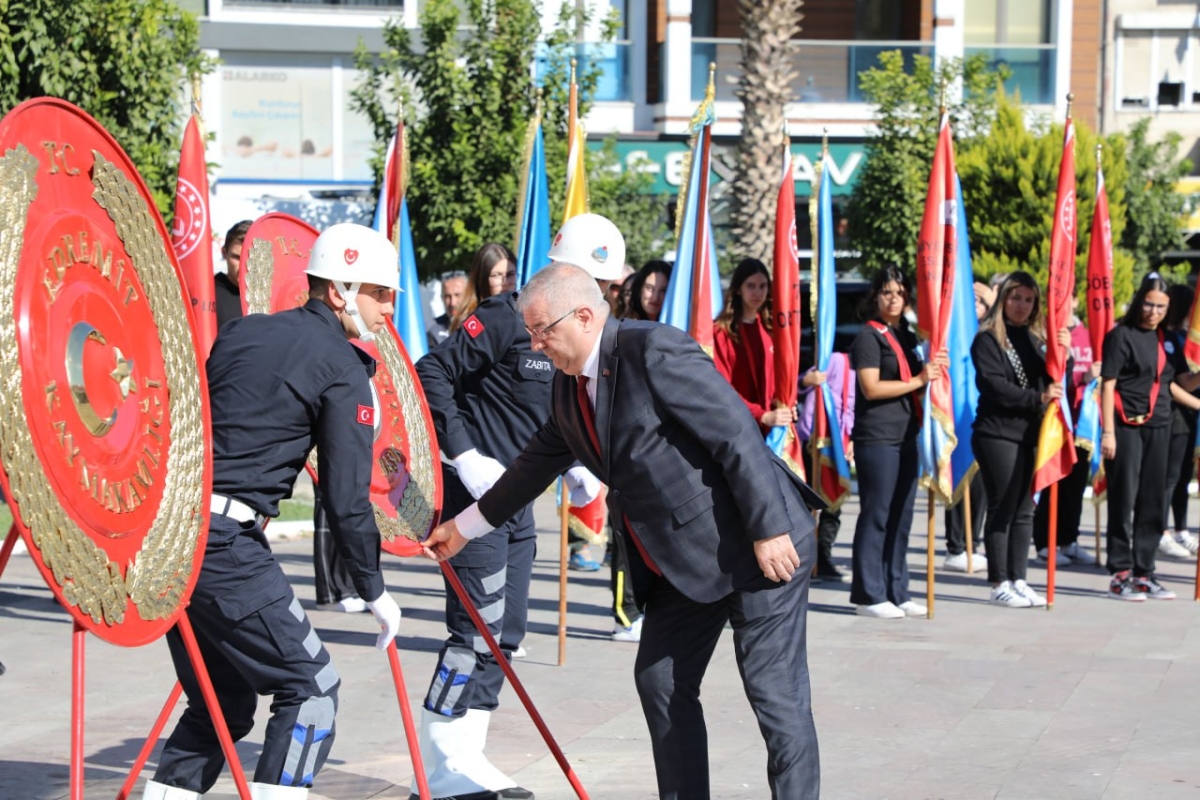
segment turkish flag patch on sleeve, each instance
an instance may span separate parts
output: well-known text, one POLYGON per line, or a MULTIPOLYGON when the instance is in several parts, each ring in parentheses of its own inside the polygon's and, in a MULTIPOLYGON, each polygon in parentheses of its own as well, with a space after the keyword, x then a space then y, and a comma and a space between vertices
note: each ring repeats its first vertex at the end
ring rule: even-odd
POLYGON ((357 422, 361 424, 372 426, 374 425, 374 420, 375 412, 373 406, 362 405, 358 405, 357 410, 357 422))
POLYGON ((471 338, 477 338, 485 329, 485 325, 474 315, 472 315, 463 322, 463 327, 471 338))

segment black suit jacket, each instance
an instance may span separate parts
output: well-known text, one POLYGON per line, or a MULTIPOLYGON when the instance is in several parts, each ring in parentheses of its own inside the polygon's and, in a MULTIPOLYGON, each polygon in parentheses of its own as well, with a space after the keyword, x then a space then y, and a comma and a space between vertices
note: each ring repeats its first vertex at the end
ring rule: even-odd
POLYGON ((479 508, 489 522, 499 524, 539 494, 558 474, 578 460, 609 486, 609 512, 616 518, 625 518, 665 577, 683 594, 698 602, 713 602, 738 589, 770 584, 757 564, 752 541, 787 533, 796 545, 813 533, 811 509, 823 507, 821 500, 770 451, 744 403, 693 340, 679 330, 658 323, 608 320, 601 337, 595 423, 602 453, 596 454, 578 405, 577 380, 559 371, 553 378, 551 417, 494 487, 480 499, 479 508))

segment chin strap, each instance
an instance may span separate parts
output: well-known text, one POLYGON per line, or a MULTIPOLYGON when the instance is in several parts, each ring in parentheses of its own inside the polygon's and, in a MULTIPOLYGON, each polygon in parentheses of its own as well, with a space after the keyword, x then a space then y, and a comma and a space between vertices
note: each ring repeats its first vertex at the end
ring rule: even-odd
POLYGON ((364 342, 373 342, 376 335, 368 330, 357 306, 356 297, 361 286, 361 282, 349 283, 338 281, 333 281, 334 288, 346 303, 344 311, 352 320, 358 333, 358 338, 364 342))

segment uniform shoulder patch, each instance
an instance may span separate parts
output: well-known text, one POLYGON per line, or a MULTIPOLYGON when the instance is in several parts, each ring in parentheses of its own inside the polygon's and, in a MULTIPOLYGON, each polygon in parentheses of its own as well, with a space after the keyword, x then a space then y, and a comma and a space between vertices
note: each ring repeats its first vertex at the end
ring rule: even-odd
POLYGON ((476 315, 473 314, 465 320, 463 324, 463 328, 472 339, 477 338, 480 334, 484 332, 485 328, 484 324, 480 321, 476 315))
POLYGON ((357 406, 357 423, 374 427, 374 420, 375 412, 374 407, 361 404, 357 406))

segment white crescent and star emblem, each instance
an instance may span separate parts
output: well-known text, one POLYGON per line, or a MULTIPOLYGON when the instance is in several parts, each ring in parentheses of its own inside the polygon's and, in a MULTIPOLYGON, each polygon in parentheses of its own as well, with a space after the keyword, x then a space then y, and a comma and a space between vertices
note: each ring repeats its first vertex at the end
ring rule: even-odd
POLYGON ((176 215, 171 233, 171 242, 178 259, 183 260, 193 253, 204 237, 203 232, 208 226, 207 208, 203 197, 194 185, 181 176, 177 184, 177 200, 176 215))

